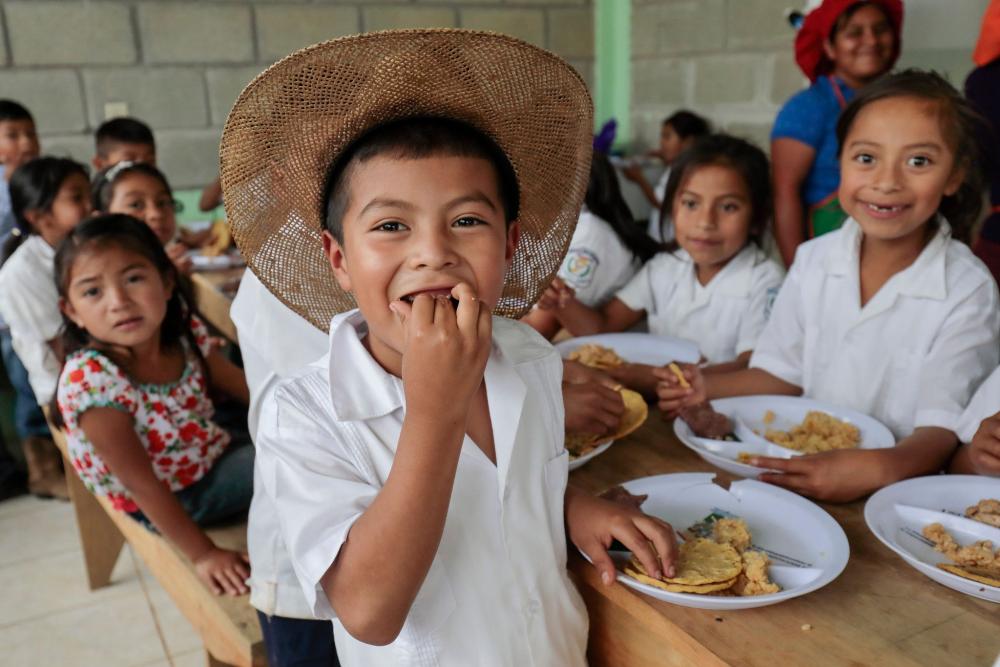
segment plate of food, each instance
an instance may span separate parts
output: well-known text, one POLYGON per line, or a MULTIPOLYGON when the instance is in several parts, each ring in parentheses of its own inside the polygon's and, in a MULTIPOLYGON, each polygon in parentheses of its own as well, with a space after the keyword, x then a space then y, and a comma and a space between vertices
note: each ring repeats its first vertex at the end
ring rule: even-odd
POLYGON ((885 426, 875 419, 857 411, 802 397, 760 395, 720 399, 686 410, 674 422, 674 431, 678 438, 704 460, 731 473, 744 477, 755 477, 765 470, 747 463, 752 456, 784 458, 839 449, 858 448, 864 449, 887 448, 895 445, 895 438, 885 426))
POLYGON ((811 501, 783 489, 749 479, 733 482, 728 490, 714 483, 714 473, 682 473, 641 478, 624 484, 619 494, 639 501, 644 512, 669 522, 679 534, 679 557, 674 578, 654 580, 628 551, 611 551, 619 571, 618 580, 625 585, 658 599, 688 607, 718 610, 745 609, 771 605, 815 591, 834 580, 846 567, 850 551, 846 535, 834 519, 811 501))
POLYGON ((1000 479, 971 475, 937 475, 906 480, 888 486, 878 491, 866 502, 864 515, 867 525, 876 537, 913 567, 936 582, 968 595, 1000 604, 1000 479))
POLYGON ((662 366, 671 362, 696 363, 700 358, 697 344, 686 340, 643 333, 613 333, 579 337, 562 341, 555 346, 563 357, 601 370, 619 366, 625 363, 636 363, 662 366))
POLYGON ((648 417, 648 406, 640 394, 628 389, 622 388, 618 390, 622 395, 625 411, 615 432, 606 436, 599 436, 587 434, 566 434, 565 441, 565 446, 570 455, 569 468, 572 471, 582 466, 608 449, 614 441, 625 437, 640 427, 648 417))

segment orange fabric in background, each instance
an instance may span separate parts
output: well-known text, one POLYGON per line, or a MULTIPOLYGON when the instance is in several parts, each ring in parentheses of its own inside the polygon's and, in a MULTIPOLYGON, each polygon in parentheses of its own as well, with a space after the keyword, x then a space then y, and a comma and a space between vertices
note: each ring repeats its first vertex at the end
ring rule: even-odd
POLYGON ((991 0, 983 16, 979 38, 972 56, 975 63, 979 66, 983 66, 1000 57, 1000 0, 991 0))

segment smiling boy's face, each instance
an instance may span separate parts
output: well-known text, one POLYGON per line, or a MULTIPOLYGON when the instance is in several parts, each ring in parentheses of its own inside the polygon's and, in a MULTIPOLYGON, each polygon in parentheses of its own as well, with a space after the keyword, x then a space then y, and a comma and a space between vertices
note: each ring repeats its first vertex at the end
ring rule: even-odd
POLYGON ((444 293, 463 282, 470 284, 479 299, 492 309, 499 300, 518 239, 519 228, 516 222, 507 225, 494 167, 486 159, 443 155, 416 159, 377 156, 352 167, 348 178, 349 198, 342 220, 342 244, 325 231, 324 246, 340 287, 352 293, 370 328, 367 343, 374 358, 388 370, 398 374, 405 340, 404 327, 388 306, 395 300, 407 301, 420 292, 444 293))

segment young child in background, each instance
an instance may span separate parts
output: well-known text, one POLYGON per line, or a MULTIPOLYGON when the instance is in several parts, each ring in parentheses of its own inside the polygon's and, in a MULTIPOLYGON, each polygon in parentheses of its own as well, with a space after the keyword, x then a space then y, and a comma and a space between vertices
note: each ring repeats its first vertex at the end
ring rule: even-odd
POLYGON ((117 213, 130 215, 146 223, 163 244, 168 255, 181 273, 185 275, 191 273, 192 263, 187 254, 189 247, 177 239, 176 205, 171 188, 164 174, 151 163, 123 161, 101 171, 93 178, 92 195, 94 209, 102 213, 117 213))
POLYGON ((837 131, 841 148, 839 200, 850 217, 841 229, 801 245, 747 370, 706 376, 693 366, 684 370, 692 387, 680 388, 676 379, 664 374, 658 390, 662 409, 671 411, 712 398, 751 394, 798 394, 863 411, 885 423, 899 440, 895 449, 842 450, 785 459, 758 457, 750 462, 779 472, 760 475, 762 479, 823 500, 850 501, 900 479, 936 472, 946 465, 955 448, 959 419, 975 388, 998 363, 1000 319, 997 288, 988 270, 965 245, 982 203, 975 134, 976 115, 952 86, 936 74, 910 70, 885 77, 862 90, 841 116, 837 131))
MULTIPOLYGON (((16 222, 11 205, 8 184, 15 168, 39 155, 39 145, 32 116, 26 108, 13 100, 0 100, 0 265, 7 257, 1 253, 15 229, 16 222)), ((36 448, 26 441, 33 438, 49 439, 49 433, 43 414, 34 398, 27 376, 26 370, 14 351, 8 326, 0 316, 0 353, 6 373, 15 393, 15 407, 14 411, 15 429, 25 451, 32 451, 36 448)), ((15 462, 0 443, 0 497, 6 497, 23 491, 22 478, 15 462)))
POLYGON ((592 557, 609 585, 615 572, 605 547, 617 536, 659 573, 672 571, 673 529, 639 512, 567 490, 558 354, 526 325, 489 315, 491 311, 522 316, 558 266, 583 200, 592 118, 585 86, 572 69, 547 53, 506 36, 460 31, 404 31, 344 38, 299 51, 258 76, 238 100, 220 150, 228 218, 249 266, 279 299, 314 325, 331 327, 326 355, 277 386, 260 419, 257 463, 301 587, 316 617, 333 619, 338 654, 343 665, 464 664, 474 655, 480 664, 585 664, 586 612, 565 571, 566 533, 592 557), (335 77, 351 73, 352 85, 318 85, 304 73, 319 70, 335 77), (297 129, 309 118, 309 141, 297 129), (543 144, 548 159, 536 159, 543 144))
MULTIPOLYGON (((657 252, 658 244, 636 227, 630 211, 621 194, 615 170, 606 156, 595 151, 591 162, 589 182, 582 210, 567 253, 554 284, 556 290, 571 289, 578 301, 591 308, 601 307, 628 283, 641 266, 657 252)), ((557 305, 544 297, 523 320, 547 338, 552 338, 562 326, 553 311, 557 305)))
POLYGON ((623 169, 623 176, 639 185, 652 208, 649 216, 647 232, 650 237, 659 242, 667 243, 674 239, 673 226, 668 216, 661 215, 672 164, 679 156, 697 140, 710 133, 710 126, 707 120, 692 112, 681 109, 665 119, 661 127, 660 143, 659 148, 651 153, 662 160, 666 168, 654 188, 650 185, 643 173, 641 166, 632 164, 623 169))
POLYGON ((128 117, 120 117, 106 121, 99 126, 95 133, 95 155, 91 161, 95 171, 100 171, 124 161, 156 165, 156 149, 154 136, 149 126, 137 119, 128 117))
MULTIPOLYGON (((782 281, 782 271, 759 247, 772 210, 767 158, 761 150, 744 140, 724 135, 712 135, 698 141, 675 162, 664 200, 671 210, 677 238, 646 263, 630 282, 600 309, 588 306, 558 283, 548 290, 541 300, 567 330, 575 336, 627 330, 646 317, 652 334, 684 338, 698 343, 703 359, 718 366, 715 371, 745 366, 767 319, 769 307, 782 281)), ((627 364, 610 372, 615 379, 653 397, 658 380, 651 365, 627 364)))
POLYGON ((62 346, 66 354, 55 402, 74 467, 90 492, 108 497, 114 507, 156 527, 190 559, 203 583, 215 593, 244 594, 249 573, 246 555, 218 548, 198 526, 214 523, 247 511, 252 493, 253 448, 246 443, 231 444, 229 435, 212 421, 213 405, 208 393, 217 391, 247 402, 244 374, 210 344, 206 327, 190 310, 191 301, 157 237, 142 222, 125 215, 106 215, 90 219, 71 232, 56 253, 54 266, 64 318, 62 346))

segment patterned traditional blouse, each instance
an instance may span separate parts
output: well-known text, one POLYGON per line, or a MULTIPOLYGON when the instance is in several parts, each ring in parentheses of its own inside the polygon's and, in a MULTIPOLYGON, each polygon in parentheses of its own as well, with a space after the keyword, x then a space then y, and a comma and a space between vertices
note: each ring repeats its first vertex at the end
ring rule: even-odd
MULTIPOLYGON (((208 395, 206 378, 185 340, 186 363, 180 380, 166 384, 148 384, 135 382, 101 352, 90 349, 79 350, 68 357, 61 374, 57 390, 58 406, 64 421, 72 464, 87 488, 94 494, 107 496, 117 509, 131 513, 139 509, 125 488, 102 460, 79 426, 79 417, 92 408, 112 407, 130 414, 136 431, 151 460, 155 475, 176 492, 193 484, 205 475, 229 444, 230 436, 211 420, 215 410, 208 395)), ((191 326, 201 353, 207 357, 210 349, 207 329, 200 320, 192 317, 191 326)))

